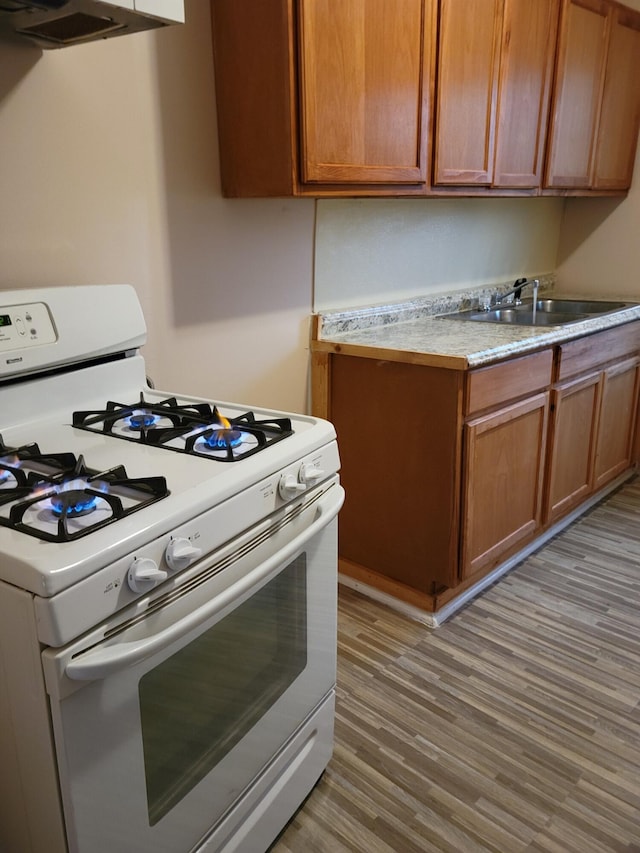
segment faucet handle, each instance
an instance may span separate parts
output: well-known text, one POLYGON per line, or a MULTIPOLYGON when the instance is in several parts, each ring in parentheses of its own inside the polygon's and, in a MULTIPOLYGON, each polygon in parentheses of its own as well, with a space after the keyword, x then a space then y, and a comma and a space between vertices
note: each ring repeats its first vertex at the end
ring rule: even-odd
POLYGON ((478 306, 481 311, 489 311, 493 307, 494 301, 495 296, 490 289, 485 289, 480 292, 478 300, 478 306))
POLYGON ((518 304, 521 300, 522 287, 527 283, 527 277, 523 277, 516 280, 514 284, 514 302, 518 304))

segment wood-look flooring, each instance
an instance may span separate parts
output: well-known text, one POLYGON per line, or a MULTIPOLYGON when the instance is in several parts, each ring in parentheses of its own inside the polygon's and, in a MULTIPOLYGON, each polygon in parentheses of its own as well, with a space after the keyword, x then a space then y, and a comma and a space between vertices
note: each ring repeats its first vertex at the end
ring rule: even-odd
POLYGON ((440 850, 455 853, 599 853, 640 851, 640 479, 635 479, 572 525, 434 631, 348 589, 340 588, 338 694, 334 756, 317 786, 272 847, 270 853, 421 853, 440 850))

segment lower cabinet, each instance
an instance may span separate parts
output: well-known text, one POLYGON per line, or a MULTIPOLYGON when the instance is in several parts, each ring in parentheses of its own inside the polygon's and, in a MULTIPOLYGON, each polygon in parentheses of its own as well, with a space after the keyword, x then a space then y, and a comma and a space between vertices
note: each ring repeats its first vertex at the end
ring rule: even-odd
POLYGON ((557 355, 558 375, 551 392, 551 411, 547 479, 548 484, 544 520, 547 525, 555 522, 632 466, 637 406, 638 402, 640 362, 637 353, 640 346, 640 323, 631 323, 620 328, 606 331, 559 346, 557 355))
POLYGON ((640 322, 634 322, 523 356, 468 371, 376 358, 375 348, 364 357, 317 349, 313 354, 313 413, 331 419, 336 427, 342 462, 341 476, 347 493, 339 530, 340 572, 427 611, 436 611, 633 466, 640 449, 636 428, 640 380, 640 322))
POLYGON ((603 372, 601 383, 602 387, 599 421, 594 470, 594 490, 599 489, 628 468, 632 460, 635 421, 638 393, 639 367, 639 358, 634 358, 611 366, 603 372))
POLYGON ((462 515, 460 542, 459 582, 465 581, 475 575, 489 571, 536 536, 542 525, 543 490, 549 407, 549 388, 552 380, 553 350, 549 349, 471 371, 466 375, 463 465, 461 497, 462 515))
POLYGON ((516 550, 539 531, 542 520, 542 497, 549 396, 546 392, 468 422, 465 426, 463 497, 463 518, 461 542, 461 579, 498 564, 507 554, 516 550))
POLYGON ((593 373, 588 376, 566 382, 553 389, 551 397, 552 419, 549 446, 548 494, 544 521, 554 522, 588 497, 593 487, 593 475, 601 384, 601 374, 593 373))
POLYGON ((336 355, 331 356, 327 414, 336 426, 341 458, 341 479, 347 496, 340 515, 339 536, 340 571, 423 608, 437 590, 457 585, 458 565, 459 481, 460 438, 459 421, 463 372, 371 358, 336 355))

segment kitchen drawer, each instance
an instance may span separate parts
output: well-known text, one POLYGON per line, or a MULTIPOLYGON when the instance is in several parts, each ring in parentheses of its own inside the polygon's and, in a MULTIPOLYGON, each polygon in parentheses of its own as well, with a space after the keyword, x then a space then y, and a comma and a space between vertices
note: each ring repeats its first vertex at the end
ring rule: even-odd
POLYGON ((470 415, 534 393, 546 388, 551 384, 553 359, 553 349, 547 349, 542 351, 472 371, 468 376, 465 397, 465 414, 470 415))
POLYGON ((580 374, 640 351, 640 322, 636 321, 580 338, 562 345, 558 349, 558 372, 556 381, 562 381, 572 376, 580 374))

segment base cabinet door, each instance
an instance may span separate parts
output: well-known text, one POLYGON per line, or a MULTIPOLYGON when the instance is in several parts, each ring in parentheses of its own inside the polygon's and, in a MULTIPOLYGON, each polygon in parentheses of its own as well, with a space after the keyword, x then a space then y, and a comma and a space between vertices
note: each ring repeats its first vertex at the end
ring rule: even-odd
POLYGON ((601 384, 601 373, 597 372, 565 383, 552 390, 551 403, 552 414, 550 433, 548 479, 548 495, 545 513, 545 522, 553 522, 586 498, 593 489, 593 475, 601 384))
POLYGON ((463 526, 461 575, 463 580, 482 569, 488 571, 535 536, 541 525, 542 507, 542 492, 549 400, 548 391, 467 422, 465 427, 464 460, 463 526))
POLYGON ((602 382, 602 400, 600 410, 595 466, 595 489, 600 488, 631 465, 638 391, 639 365, 640 359, 634 358, 624 362, 616 364, 604 371, 602 382))

